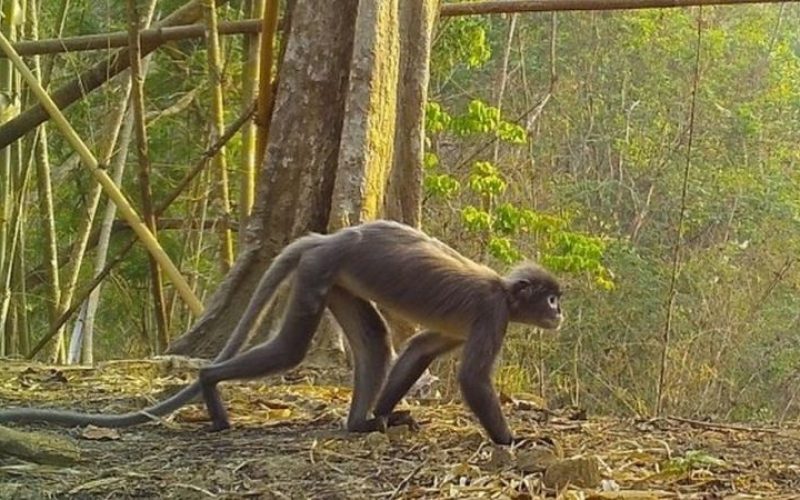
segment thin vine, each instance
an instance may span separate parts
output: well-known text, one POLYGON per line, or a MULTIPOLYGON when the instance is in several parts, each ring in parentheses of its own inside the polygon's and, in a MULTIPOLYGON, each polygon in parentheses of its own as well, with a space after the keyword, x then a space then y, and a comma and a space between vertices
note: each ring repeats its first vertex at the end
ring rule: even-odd
POLYGON ((661 416, 663 411, 665 386, 667 378, 667 363, 671 339, 671 332, 677 279, 680 272, 683 230, 686 208, 686 201, 688 190, 688 182, 694 133, 694 125, 697 94, 699 83, 701 43, 702 39, 702 6, 698 7, 695 61, 690 108, 688 138, 685 166, 683 176, 680 207, 676 238, 673 250, 673 255, 670 284, 668 292, 666 317, 662 337, 662 348, 655 408, 656 415, 661 416))

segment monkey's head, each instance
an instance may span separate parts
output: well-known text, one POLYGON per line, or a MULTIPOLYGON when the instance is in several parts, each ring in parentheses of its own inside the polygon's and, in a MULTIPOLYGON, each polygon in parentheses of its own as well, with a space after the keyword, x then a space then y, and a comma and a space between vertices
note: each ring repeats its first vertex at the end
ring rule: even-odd
POLYGON ((506 279, 509 302, 511 321, 535 325, 547 329, 558 329, 563 321, 563 316, 560 305, 560 300, 562 293, 559 283, 553 275, 537 264, 526 262, 516 267, 507 275, 506 279))

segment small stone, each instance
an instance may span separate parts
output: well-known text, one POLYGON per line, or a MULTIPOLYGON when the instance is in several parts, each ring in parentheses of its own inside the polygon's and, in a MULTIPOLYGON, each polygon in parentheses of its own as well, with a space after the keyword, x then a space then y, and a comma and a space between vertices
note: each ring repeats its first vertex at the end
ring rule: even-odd
POLYGON ((596 487, 600 484, 601 478, 600 461, 595 457, 576 457, 568 459, 557 461, 552 464, 546 469, 543 480, 545 486, 558 490, 562 489, 568 485, 572 485, 583 488, 592 488, 596 487))
POLYGON ((408 436, 412 432, 407 425, 399 425, 397 426, 392 426, 387 428, 386 434, 390 441, 394 441, 408 436))
POLYGON ((366 435, 364 439, 366 444, 368 448, 374 451, 381 451, 385 449, 389 446, 390 442, 389 438, 386 434, 378 432, 371 432, 366 435))
POLYGON ((543 472, 551 465, 559 460, 559 458, 553 449, 545 446, 535 446, 529 449, 521 450, 517 453, 517 468, 525 473, 532 473, 543 472))
POLYGON ((510 447, 495 445, 492 450, 492 454, 488 463, 487 462, 487 467, 494 470, 506 469, 514 463, 514 457, 510 447))

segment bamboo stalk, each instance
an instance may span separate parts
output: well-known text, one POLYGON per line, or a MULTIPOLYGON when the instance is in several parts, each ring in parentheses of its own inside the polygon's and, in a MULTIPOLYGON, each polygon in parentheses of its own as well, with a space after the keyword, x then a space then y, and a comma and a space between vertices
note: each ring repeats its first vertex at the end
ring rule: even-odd
MULTIPOLYGON (((224 130, 224 109, 222 85, 222 68, 217 27, 216 4, 215 0, 204 0, 203 7, 203 13, 207 28, 207 48, 208 70, 212 93, 211 97, 212 105, 211 139, 214 143, 224 130)), ((220 261, 223 272, 227 272, 230 268, 234 259, 233 236, 228 226, 230 219, 230 203, 229 184, 225 151, 223 147, 213 159, 215 169, 218 176, 217 184, 219 201, 223 219, 223 223, 220 227, 220 261)))
MULTIPOLYGON (((44 264, 47 274, 48 317, 49 325, 53 325, 58 315, 60 299, 60 276, 58 260, 58 252, 49 153, 49 145, 47 124, 42 124, 34 138, 33 146, 35 158, 40 215, 43 224, 44 252, 44 264)), ((39 38, 39 25, 38 20, 39 0, 31 0, 30 35, 35 40, 39 38)), ((35 72, 44 88, 48 87, 52 64, 48 65, 49 70, 43 70, 39 56, 34 56, 33 63, 35 72)), ((64 0, 61 5, 60 20, 57 35, 61 34, 68 9, 68 0, 64 0)), ((28 346, 24 352, 30 351, 28 346)))
POLYGON ((27 234, 26 229, 29 225, 28 216, 28 203, 26 199, 28 195, 30 177, 34 160, 34 151, 32 147, 36 144, 32 141, 28 160, 25 164, 20 157, 19 165, 24 167, 21 176, 17 183, 20 187, 20 202, 17 213, 18 250, 14 253, 12 284, 12 288, 15 292, 14 301, 14 324, 12 340, 12 349, 14 354, 28 351, 30 341, 30 335, 28 317, 29 313, 27 287, 25 272, 26 266, 26 246, 27 234))
MULTIPOLYGON (((255 196, 256 158, 256 133, 255 124, 251 121, 247 121, 242 130, 240 189, 239 214, 239 225, 244 226, 251 212, 255 196)), ((243 45, 243 53, 245 58, 243 71, 242 110, 247 109, 256 98, 257 90, 259 86, 260 64, 259 50, 260 44, 260 34, 255 34, 244 37, 243 45)), ((247 15, 262 17, 264 8, 264 0, 245 0, 245 9, 247 15)), ((240 244, 245 232, 239 232, 240 244)))
MULTIPOLYGON (((150 163, 147 134, 145 120, 143 79, 140 56, 141 52, 139 33, 140 18, 137 7, 137 0, 128 0, 127 5, 130 42, 130 71, 132 84, 131 103, 134 119, 139 169, 138 174, 143 220, 155 239, 157 239, 157 222, 152 207, 152 196, 150 180, 150 163)), ((169 343, 168 327, 164 302, 163 279, 161 271, 156 260, 151 253, 148 259, 155 320, 157 331, 155 346, 157 354, 163 352, 169 343)), ((153 0, 150 4, 154 5, 157 0, 153 0)))
POLYGON ((272 91, 272 82, 273 50, 275 35, 277 27, 278 7, 278 0, 266 0, 263 16, 263 23, 260 48, 259 87, 256 116, 254 120, 257 128, 256 157, 256 179, 263 161, 268 137, 273 98, 272 91))
MULTIPOLYGON (((12 174, 12 166, 15 162, 13 156, 15 151, 11 148, 4 148, 0 154, 0 182, 2 186, 2 201, 0 227, 0 276, 9 278, 3 278, 0 293, 0 356, 9 354, 7 339, 7 310, 11 299, 10 278, 13 261, 13 247, 10 243, 14 229, 12 219, 15 206, 14 181, 12 174)), ((14 87, 14 68, 8 61, 0 61, 0 110, 0 122, 7 122, 19 114, 20 107, 19 96, 14 87)), ((17 40, 17 29, 22 19, 19 2, 13 2, 0 2, 2 17, 0 24, 0 31, 11 40, 17 40)))
POLYGON ((192 311, 197 315, 203 314, 203 306, 193 293, 179 271, 141 220, 138 215, 122 193, 99 165, 97 160, 61 112, 56 104, 38 83, 36 79, 19 55, 15 53, 8 39, 0 32, 0 49, 6 54, 34 92, 34 93, 72 147, 77 151, 85 165, 101 184, 109 196, 117 205, 124 219, 128 221, 149 252, 153 254, 192 311))

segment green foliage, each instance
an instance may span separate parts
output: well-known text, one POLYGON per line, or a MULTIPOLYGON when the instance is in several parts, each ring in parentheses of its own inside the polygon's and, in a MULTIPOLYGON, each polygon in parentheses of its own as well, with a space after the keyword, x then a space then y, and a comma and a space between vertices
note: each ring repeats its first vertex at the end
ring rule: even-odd
POLYGON ((482 196, 499 196, 505 192, 507 185, 497 170, 490 162, 480 161, 474 164, 473 168, 468 180, 468 187, 475 193, 482 196))
MULTIPOLYGON (((476 134, 496 132, 499 139, 505 142, 513 144, 524 144, 527 139, 525 130, 518 125, 501 119, 500 112, 496 107, 490 106, 481 100, 473 99, 468 105, 466 112, 453 118, 449 128, 456 134, 463 137, 476 134)), ((436 127, 426 130, 431 134, 442 132, 448 128, 447 124, 441 127, 436 127)), ((432 102, 440 110, 441 106, 432 102)), ((442 120, 434 124, 444 123, 442 120)))
POLYGON ((425 123, 426 131, 431 134, 439 133, 445 130, 450 125, 452 118, 442 107, 439 103, 429 101, 426 103, 425 116, 425 123))
POLYGON ((487 38, 487 30, 488 24, 486 20, 475 16, 465 16, 448 19, 442 26, 438 42, 442 57, 437 58, 431 70, 435 73, 447 73, 462 65, 468 69, 480 67, 488 61, 492 54, 487 38))
MULTIPOLYGON (((590 278, 570 281, 568 318, 559 340, 545 341, 546 390, 552 395, 579 397, 607 410, 639 413, 652 411, 669 287, 686 158, 696 53, 698 9, 656 9, 603 14, 559 13, 553 69, 549 24, 543 15, 519 16, 509 55, 502 112, 491 106, 502 70, 509 21, 496 17, 476 18, 492 57, 472 69, 463 53, 453 62, 459 31, 445 23, 433 55, 432 99, 451 121, 427 132, 437 163, 425 174, 450 175, 464 187, 453 197, 430 196, 425 211, 474 255, 510 262, 528 254, 561 274, 590 278), (524 115, 551 84, 551 71, 558 77, 552 96, 527 129, 508 127, 506 117, 524 115), (579 335, 583 352, 572 350, 579 335)), ((669 412, 759 418, 800 414, 792 386, 797 382, 791 367, 800 362, 800 344, 788 341, 786 332, 796 330, 800 268, 795 263, 800 246, 800 151, 797 147, 800 107, 800 9, 764 5, 702 8, 699 75, 686 207, 671 327, 673 341, 667 360, 669 412)), ((539 366, 526 366, 521 353, 514 353, 515 367, 536 379, 539 366)))
POLYGON ((674 457, 663 463, 661 469, 661 474, 671 474, 688 472, 694 470, 718 467, 723 467, 727 465, 724 460, 717 458, 702 450, 688 450, 684 456, 674 457))
POLYGON ((456 197, 460 191, 460 184, 458 180, 447 174, 442 174, 430 173, 424 177, 423 188, 427 196, 437 197, 445 199, 452 199, 456 197))
MULTIPOLYGON (((475 161, 466 180, 469 193, 461 193, 461 184, 454 175, 439 172, 443 169, 438 155, 428 152, 425 157, 426 174, 424 181, 425 192, 430 198, 451 201, 461 194, 465 195, 460 212, 461 223, 468 232, 485 236, 485 247, 490 256, 509 265, 524 258, 517 240, 526 234, 535 237, 539 244, 541 261, 555 271, 579 274, 592 274, 596 285, 607 290, 614 287, 610 274, 602 262, 605 246, 600 238, 587 236, 568 229, 569 221, 563 217, 539 213, 533 210, 521 207, 507 200, 496 202, 507 192, 508 184, 500 170, 490 161, 475 161), (480 206, 470 202, 470 193, 480 202, 480 206)), ((469 101, 466 112, 452 119, 439 103, 430 102, 426 108, 426 122, 429 136, 448 133, 461 137, 497 133, 497 139, 512 145, 525 144, 526 138, 525 129, 501 119, 499 110, 476 99, 469 101)))

